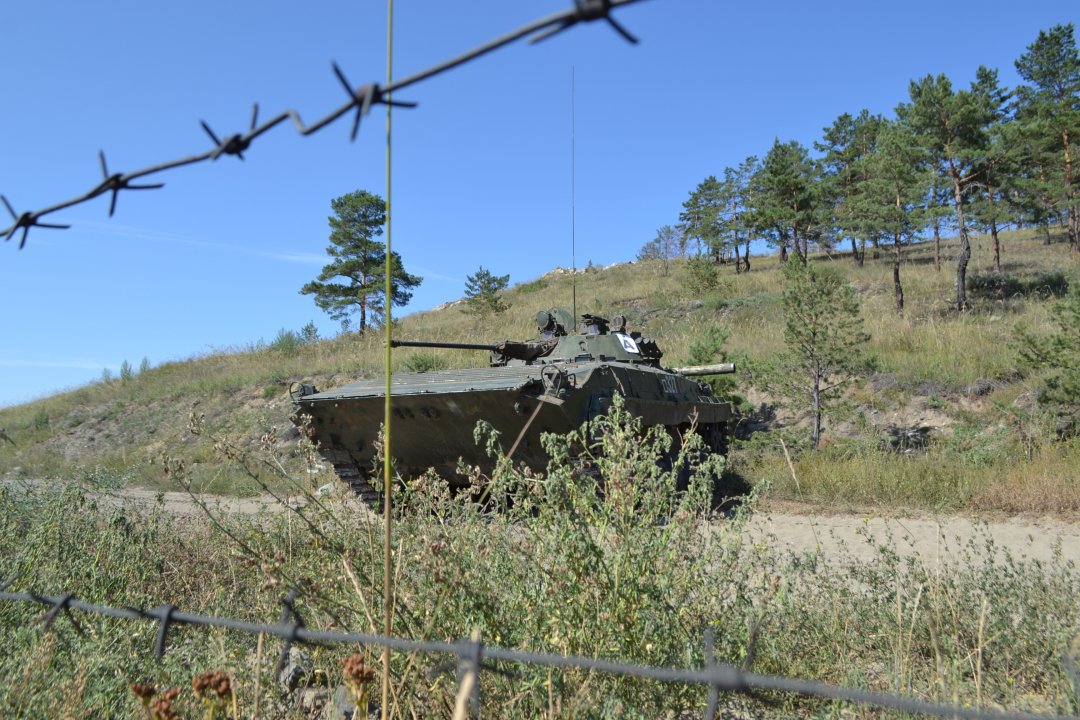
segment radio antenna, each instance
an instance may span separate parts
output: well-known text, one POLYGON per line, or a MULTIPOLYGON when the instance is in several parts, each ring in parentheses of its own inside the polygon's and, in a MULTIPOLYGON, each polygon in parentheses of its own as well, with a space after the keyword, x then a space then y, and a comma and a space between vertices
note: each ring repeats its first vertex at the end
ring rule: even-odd
POLYGON ((576 309, 576 239, 575 204, 575 119, 574 109, 575 89, 575 70, 572 65, 572 88, 571 99, 572 121, 572 138, 571 169, 572 191, 571 195, 572 223, 572 277, 573 299, 573 315, 575 325, 578 321, 578 315, 576 309))

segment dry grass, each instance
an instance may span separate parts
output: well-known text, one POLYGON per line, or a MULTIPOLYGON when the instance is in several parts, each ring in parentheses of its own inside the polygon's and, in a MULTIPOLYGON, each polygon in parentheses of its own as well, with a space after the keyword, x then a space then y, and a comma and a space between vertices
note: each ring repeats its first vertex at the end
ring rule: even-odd
MULTIPOLYGON (((195 475, 207 490, 250 492, 239 480, 214 465, 212 449, 184 433, 188 408, 196 401, 212 426, 253 442, 272 429, 281 435, 288 426, 287 384, 301 380, 327 389, 381 373, 382 336, 348 336, 321 341, 287 354, 271 348, 219 348, 155 368, 129 382, 95 383, 22 405, 0 409, 0 424, 19 445, 0 444, 0 474, 43 476, 67 472, 74 463, 128 470, 134 482, 153 487, 170 487, 152 460, 165 452, 198 464, 195 475)), ((976 235, 968 279, 973 310, 960 316, 953 309, 956 243, 943 242, 941 271, 934 270, 931 243, 905 248, 901 273, 906 295, 906 317, 896 317, 893 298, 891 252, 883 247, 877 260, 869 248, 865 268, 855 268, 848 253, 815 256, 815 260, 858 288, 871 344, 883 373, 893 376, 892 390, 863 389, 856 397, 866 408, 901 407, 915 396, 952 397, 946 410, 953 419, 989 428, 1002 420, 989 401, 1010 404, 1037 387, 1037 378, 1025 382, 1010 341, 1014 324, 1021 319, 1035 328, 1047 328, 1049 302, 1065 288, 1061 278, 1077 273, 1060 234, 1049 248, 1034 231, 1004 233, 1003 275, 991 275, 988 239, 976 235), (976 403, 963 401, 964 388, 981 379, 996 381, 997 391, 976 403)), ((783 328, 776 257, 753 257, 753 272, 736 275, 731 266, 722 269, 723 287, 713 295, 695 298, 686 290, 681 260, 664 276, 656 263, 624 264, 575 276, 556 275, 520 284, 506 294, 512 308, 499 317, 482 320, 454 308, 410 314, 399 321, 398 337, 417 340, 486 342, 535 336, 534 313, 558 305, 569 306, 576 280, 579 312, 627 315, 633 327, 658 340, 671 365, 688 358, 690 344, 709 323, 725 324, 731 331, 729 349, 759 360, 781 347, 783 328)), ((1064 455, 1047 447, 1036 464, 1017 466, 1004 455, 996 464, 972 466, 963 448, 908 459, 868 451, 867 461, 830 453, 798 461, 817 466, 821 498, 859 496, 863 501, 948 506, 975 504, 1017 509, 1060 507, 1075 495, 1076 475, 1064 455)), ((435 367, 479 367, 487 362, 486 353, 442 349, 424 352, 435 367)), ((749 480, 769 479, 783 493, 783 473, 771 468, 774 459, 764 458, 752 471, 749 480)), ((395 371, 406 369, 421 354, 399 349, 394 358, 395 371)), ((1015 433, 1001 442, 1016 445, 1015 433)))

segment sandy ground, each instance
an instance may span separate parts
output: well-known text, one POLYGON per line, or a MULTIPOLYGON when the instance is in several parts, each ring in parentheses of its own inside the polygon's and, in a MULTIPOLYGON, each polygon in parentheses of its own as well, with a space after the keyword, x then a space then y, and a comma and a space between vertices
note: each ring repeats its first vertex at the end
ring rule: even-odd
MULTIPOLYGON (((983 520, 974 517, 934 516, 896 518, 844 515, 809 515, 792 512, 786 510, 758 512, 750 522, 748 537, 754 542, 776 547, 794 554, 812 551, 819 546, 827 557, 838 557, 844 552, 853 559, 872 561, 879 553, 878 548, 891 534, 893 547, 901 556, 914 555, 945 563, 969 561, 958 554, 971 540, 983 555, 973 558, 977 563, 988 556, 986 541, 993 541, 996 561, 1000 562, 1007 551, 1017 558, 1049 562, 1058 550, 1064 559, 1080 563, 1080 522, 1059 519, 1018 517, 983 520)), ((205 496, 205 503, 226 512, 249 514, 282 512, 283 506, 268 497, 239 499, 205 496)), ((201 513, 187 493, 166 492, 163 498, 168 511, 183 515, 201 513)), ((140 504, 154 504, 157 493, 145 490, 126 490, 116 493, 116 497, 140 504)))
POLYGON ((750 534, 756 541, 777 546, 797 554, 813 550, 818 544, 827 556, 838 556, 842 547, 855 559, 870 561, 879 554, 878 548, 892 535, 892 547, 901 556, 919 555, 930 560, 939 560, 947 564, 969 560, 957 554, 971 541, 982 555, 972 558, 976 563, 990 556, 986 541, 992 541, 996 563, 1000 562, 1007 551, 1015 557, 1048 562, 1059 549, 1063 559, 1080 563, 1080 523, 1056 519, 1018 517, 987 520, 955 516, 904 518, 861 517, 848 515, 818 516, 763 511, 751 520, 750 534))

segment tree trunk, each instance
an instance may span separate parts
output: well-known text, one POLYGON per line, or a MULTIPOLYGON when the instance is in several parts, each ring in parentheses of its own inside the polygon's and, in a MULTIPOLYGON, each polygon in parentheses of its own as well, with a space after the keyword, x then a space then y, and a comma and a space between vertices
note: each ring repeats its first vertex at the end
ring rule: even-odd
POLYGON ((750 270, 750 263, 749 259, 750 255, 750 236, 749 231, 745 241, 745 248, 744 255, 745 269, 748 274, 750 270))
POLYGON ((856 267, 862 267, 863 265, 862 259, 859 252, 856 238, 853 235, 851 238, 851 243, 853 255, 853 261, 856 267))
POLYGON ((734 240, 733 247, 736 275, 741 274, 741 269, 740 246, 737 231, 734 235, 734 240))
MULTIPOLYGON (((1072 254, 1075 257, 1080 247, 1080 218, 1076 206, 1069 206, 1068 211, 1069 222, 1068 227, 1069 241, 1072 254)), ((1072 191, 1070 200, 1075 197, 1075 191, 1072 191)))
POLYGON ((780 250, 781 250, 780 255, 780 259, 781 263, 786 263, 788 260, 788 256, 786 244, 782 244, 780 250))
MULTIPOLYGON (((1063 133, 1063 141, 1065 165, 1065 185, 1068 189, 1066 193, 1070 203, 1074 203, 1076 196, 1072 168, 1072 160, 1069 153, 1070 143, 1069 132, 1067 128, 1063 133)), ((1080 218, 1075 204, 1070 204, 1068 211, 1069 224, 1068 231, 1071 253, 1074 259, 1080 247, 1080 218)))
POLYGON ((987 198, 990 209, 991 222, 990 223, 994 254, 993 263, 993 272, 1000 273, 1000 244, 997 225, 994 215, 995 208, 994 207, 993 190, 988 181, 987 190, 987 198))
POLYGON ((935 215, 933 220, 934 240, 934 254, 935 270, 940 272, 940 246, 939 223, 939 218, 935 215))
POLYGON ((971 252, 962 204, 962 190, 959 177, 954 171, 953 178, 954 201, 961 244, 961 251, 958 257, 956 286, 957 296, 957 311, 966 311, 968 307, 966 292, 966 271, 971 252))
POLYGON ((821 375, 818 368, 812 368, 813 375, 812 406, 813 411, 812 424, 812 449, 817 450, 819 445, 821 436, 822 413, 820 391, 820 387, 821 375))
POLYGON ((1049 247, 1051 243, 1049 228, 1049 221, 1044 220, 1042 224, 1044 232, 1044 237, 1043 246, 1049 247))
POLYGON ((900 272, 901 254, 900 250, 901 238, 901 233, 897 232, 894 236, 894 261, 893 276, 898 316, 904 318, 904 294, 900 278, 900 272))
POLYGON ((1000 258, 1001 249, 996 221, 997 220, 991 219, 991 231, 993 242, 993 250, 994 254, 993 265, 993 271, 996 273, 1001 273, 1000 258))

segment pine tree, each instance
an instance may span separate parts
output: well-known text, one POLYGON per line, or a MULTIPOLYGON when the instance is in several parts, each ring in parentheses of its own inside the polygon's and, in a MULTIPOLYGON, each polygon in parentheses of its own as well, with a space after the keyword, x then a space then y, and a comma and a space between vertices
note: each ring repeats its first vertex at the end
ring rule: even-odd
POLYGON ((1080 249, 1080 212, 1077 186, 1080 176, 1076 166, 1080 140, 1080 59, 1075 40, 1073 23, 1055 26, 1049 31, 1040 31, 1038 38, 1015 63, 1019 76, 1032 85, 1019 87, 1017 92, 1023 113, 1028 121, 1037 127, 1043 138, 1041 143, 1048 159, 1052 159, 1053 170, 1042 165, 1042 190, 1048 194, 1060 195, 1061 201, 1059 209, 1067 214, 1070 245, 1074 254, 1080 249))
POLYGON ((680 246, 685 244, 682 229, 678 226, 674 227, 666 225, 657 230, 657 236, 651 241, 645 244, 636 256, 639 261, 657 260, 661 262, 659 270, 661 275, 666 276, 669 272, 669 262, 678 254, 680 246))
POLYGON ((481 266, 475 275, 467 276, 465 295, 466 304, 461 312, 481 316, 488 316, 500 313, 509 309, 511 305, 503 302, 499 293, 506 290, 509 282, 509 275, 501 276, 495 276, 481 266))
POLYGON ((921 231, 927 217, 917 208, 926 195, 930 178, 927 169, 928 154, 917 143, 912 133, 900 123, 888 122, 878 133, 876 150, 856 162, 856 172, 865 179, 861 182, 859 195, 855 199, 855 211, 863 225, 868 231, 892 238, 894 252, 893 275, 897 312, 902 318, 904 313, 904 294, 900 278, 901 246, 905 237, 909 238, 921 231))
POLYGON ((683 210, 678 217, 683 233, 684 241, 697 240, 697 253, 701 255, 703 250, 719 253, 718 233, 720 184, 715 176, 709 175, 690 194, 688 200, 683 203, 683 210))
POLYGON ((1055 304, 1052 310, 1053 321, 1058 327, 1057 331, 1049 334, 1037 334, 1024 324, 1018 324, 1015 333, 1021 358, 1033 367, 1050 370, 1049 375, 1045 378, 1039 402, 1058 406, 1065 414, 1075 414, 1080 411, 1080 278, 1074 278, 1070 285, 1068 296, 1055 304))
POLYGON ((1019 137, 1015 131, 1016 126, 1009 121, 1009 104, 1013 94, 998 85, 998 71, 980 67, 972 91, 982 104, 989 138, 981 175, 982 193, 973 205, 974 216, 989 232, 992 238, 993 256, 993 272, 1000 273, 1000 240, 998 230, 999 224, 1006 224, 1013 210, 1009 201, 1010 179, 1018 170, 1013 161, 1015 156, 1010 157, 1010 150, 1018 144, 1019 137))
POLYGON ((823 202, 829 210, 829 220, 831 231, 837 242, 846 237, 851 243, 853 261, 857 267, 862 267, 865 254, 865 243, 869 234, 854 210, 858 202, 861 182, 865 179, 858 170, 857 162, 873 151, 878 133, 884 121, 880 115, 872 115, 865 109, 854 119, 849 113, 844 113, 828 128, 824 128, 823 142, 815 142, 815 149, 824 154, 822 161, 823 172, 821 177, 823 202))
POLYGON ((784 337, 786 349, 776 354, 755 373, 755 381, 764 391, 786 399, 793 408, 807 412, 811 419, 811 449, 817 449, 822 437, 823 417, 843 407, 841 401, 844 389, 872 366, 863 349, 870 336, 864 332, 858 299, 850 286, 842 285, 835 275, 817 270, 813 265, 790 262, 783 267, 785 284, 782 299, 785 324, 784 337))
MULTIPOLYGON (((330 201, 334 215, 327 219, 332 230, 326 251, 334 260, 324 267, 316 279, 304 285, 299 294, 313 295, 317 305, 345 327, 349 325, 349 316, 354 313, 359 315, 359 333, 363 334, 370 326, 381 327, 385 319, 386 245, 374 239, 382 234, 386 218, 384 201, 378 196, 361 189, 330 201), (327 282, 335 278, 342 278, 345 282, 327 282)), ((412 297, 411 290, 421 284, 423 278, 405 273, 400 255, 392 252, 391 300, 394 307, 405 306, 412 297)))
POLYGON ((903 103, 896 108, 897 117, 912 131, 927 150, 941 154, 946 176, 950 182, 957 227, 960 238, 961 250, 958 257, 956 286, 958 311, 968 309, 966 290, 966 271, 971 253, 965 209, 969 188, 979 177, 986 166, 986 153, 990 140, 988 129, 990 119, 981 98, 972 91, 955 91, 950 80, 944 74, 911 81, 909 88, 910 103, 903 103))
POLYGON ((793 248, 802 263, 806 263, 810 241, 818 241, 820 234, 820 220, 823 208, 818 182, 818 168, 806 149, 796 141, 781 144, 777 138, 764 159, 759 177, 764 193, 758 200, 754 212, 755 226, 767 235, 770 245, 779 248, 782 261, 786 261, 788 247, 793 248))

